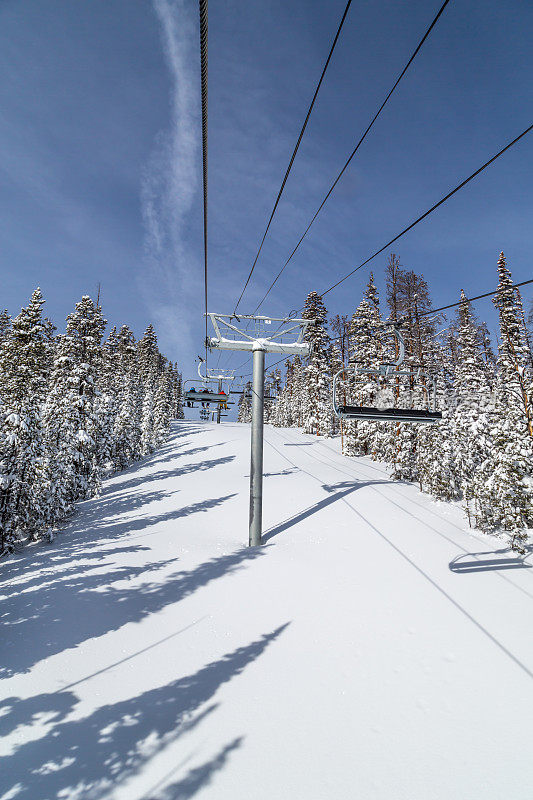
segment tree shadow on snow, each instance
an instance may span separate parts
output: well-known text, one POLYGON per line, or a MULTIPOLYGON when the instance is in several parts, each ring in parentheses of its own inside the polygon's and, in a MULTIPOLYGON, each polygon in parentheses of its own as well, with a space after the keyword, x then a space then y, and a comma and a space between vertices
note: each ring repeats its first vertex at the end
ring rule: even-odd
POLYGON ((138 622, 147 616, 183 599, 214 580, 234 572, 247 563, 264 555, 266 551, 256 548, 242 548, 234 553, 210 559, 189 570, 175 571, 168 574, 168 570, 178 559, 147 563, 140 566, 125 566, 101 570, 103 564, 63 566, 62 570, 55 570, 40 581, 33 580, 22 594, 20 583, 8 588, 1 605, 1 618, 3 629, 0 677, 8 677, 28 670, 39 661, 79 645, 86 640, 102 636, 131 622, 138 622))
MULTIPOLYGON (((104 497, 128 490, 156 481, 179 477, 199 471, 205 471, 221 465, 227 464, 234 460, 235 456, 230 455, 222 457, 188 464, 167 470, 161 470, 140 475, 138 474, 134 477, 116 482, 111 483, 105 487, 101 495, 104 497)), ((197 452, 208 448, 196 448, 197 452)))
MULTIPOLYGON (((155 464, 160 464, 174 462, 179 458, 194 455, 226 444, 226 442, 216 442, 208 446, 196 447, 180 452, 178 452, 174 449, 166 455, 164 451, 159 450, 150 457, 149 467, 155 464)), ((118 473, 121 475, 126 473, 118 473)))
MULTIPOLYGON (((37 695, 29 699, 11 697, 0 703, 0 720, 11 728, 44 719, 47 730, 39 739, 20 744, 9 758, 5 759, 0 781, 0 795, 7 791, 11 800, 54 800, 59 797, 75 797, 79 800, 96 800, 108 795, 113 786, 121 785, 142 771, 149 761, 167 748, 175 745, 184 734, 194 729, 217 709, 218 703, 212 701, 219 688, 243 672, 287 628, 287 624, 205 666, 195 673, 129 699, 102 706, 82 719, 68 719, 77 704, 77 696, 69 691, 37 695)), ((153 800, 187 800, 208 784, 244 740, 240 736, 229 743, 207 762, 190 770, 186 776, 169 785, 173 775, 184 767, 181 761, 143 796, 153 800)))

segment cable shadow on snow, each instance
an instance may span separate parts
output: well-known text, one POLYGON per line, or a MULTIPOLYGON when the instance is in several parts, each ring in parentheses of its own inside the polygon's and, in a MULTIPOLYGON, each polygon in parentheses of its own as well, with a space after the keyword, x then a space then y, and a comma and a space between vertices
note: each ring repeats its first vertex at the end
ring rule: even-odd
MULTIPOLYGON (((75 694, 67 691, 51 694, 41 694, 29 699, 7 698, 0 706, 0 721, 11 720, 21 725, 47 717, 46 732, 38 739, 15 746, 14 754, 5 759, 0 781, 0 794, 7 791, 11 800, 55 800, 59 797, 75 797, 79 800, 97 800, 109 795, 110 790, 139 774, 151 759, 169 747, 215 712, 219 704, 213 700, 219 688, 241 674, 246 667, 258 659, 269 645, 279 637, 289 622, 256 640, 208 664, 195 673, 128 699, 99 707, 83 719, 68 719, 78 702, 75 694)), ((184 800, 191 797, 208 784, 242 742, 244 737, 238 737, 224 747, 210 760, 190 770, 186 776, 168 786, 168 782, 180 766, 163 777, 145 796, 147 800, 184 800)))
POLYGON ((360 482, 342 482, 338 484, 331 485, 323 484, 321 488, 330 493, 330 496, 325 498, 270 528, 265 531, 262 536, 262 542, 265 543, 274 537, 336 502, 343 499, 355 491, 366 486, 373 485, 379 483, 383 483, 386 481, 364 481, 360 482), (333 493, 337 489, 343 490, 333 493))
POLYGON ((35 586, 21 594, 17 590, 3 599, 1 614, 3 633, 0 677, 4 678, 26 671, 40 661, 79 645, 88 640, 118 629, 130 622, 138 622, 146 617, 182 600, 214 580, 233 573, 249 562, 265 555, 265 551, 258 548, 242 548, 234 553, 210 559, 189 570, 167 572, 178 559, 155 562, 133 567, 126 566, 102 571, 102 564, 97 565, 98 572, 69 573, 44 585, 35 586))
MULTIPOLYGON (((299 471, 299 469, 295 467, 289 468, 277 472, 263 473, 263 478, 288 475, 299 471)), ((249 473, 244 475, 244 477, 249 478, 250 474, 249 473)))

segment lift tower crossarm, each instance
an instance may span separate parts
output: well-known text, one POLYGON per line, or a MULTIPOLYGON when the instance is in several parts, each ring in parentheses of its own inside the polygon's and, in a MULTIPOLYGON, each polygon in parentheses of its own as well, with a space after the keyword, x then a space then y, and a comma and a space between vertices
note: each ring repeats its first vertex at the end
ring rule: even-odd
POLYGON ((247 351, 253 351, 257 343, 264 345, 263 349, 267 352, 305 356, 309 355, 309 343, 304 341, 305 330, 310 323, 309 319, 277 318, 261 316, 245 315, 236 316, 208 313, 215 331, 215 336, 208 339, 208 347, 215 349, 221 349, 247 351), (248 331, 241 329, 243 324, 253 323, 255 331, 248 331), (271 333, 266 328, 273 323, 280 323, 277 330, 271 333), (232 320, 236 320, 237 324, 241 323, 240 329, 232 320), (291 340, 283 342, 283 338, 291 340))

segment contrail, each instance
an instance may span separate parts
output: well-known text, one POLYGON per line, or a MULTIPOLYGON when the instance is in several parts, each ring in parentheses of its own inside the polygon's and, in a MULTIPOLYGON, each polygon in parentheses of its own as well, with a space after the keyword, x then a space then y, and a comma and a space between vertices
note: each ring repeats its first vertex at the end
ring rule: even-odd
POLYGON ((197 58, 196 42, 197 38, 196 19, 183 0, 153 0, 153 6, 159 23, 164 56, 171 80, 170 107, 170 129, 159 133, 142 178, 141 203, 145 231, 144 242, 147 270, 141 281, 146 301, 165 345, 175 346, 179 342, 181 350, 189 344, 190 339, 188 319, 194 285, 191 257, 185 234, 187 220, 198 192, 199 127, 200 123, 197 58))

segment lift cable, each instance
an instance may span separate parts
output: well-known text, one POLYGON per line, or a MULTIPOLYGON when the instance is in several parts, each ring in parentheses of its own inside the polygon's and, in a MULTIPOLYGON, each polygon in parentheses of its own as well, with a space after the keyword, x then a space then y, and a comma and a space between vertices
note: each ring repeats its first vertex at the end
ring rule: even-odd
POLYGON ((484 164, 452 190, 428 210, 420 216, 413 222, 358 266, 343 277, 320 294, 324 296, 342 283, 367 264, 386 249, 428 216, 483 171, 491 164, 512 147, 533 129, 533 124, 532 124, 484 164))
POLYGON ((304 232, 296 245, 272 283, 254 311, 254 315, 261 306, 294 256, 322 209, 333 192, 336 186, 379 116, 415 58, 434 27, 449 1, 445 0, 438 12, 391 89, 383 102, 346 161, 318 208, 304 232))
MULTIPOLYGON (((417 314, 418 319, 424 317, 457 307, 461 306, 465 301, 461 299, 460 301, 441 307, 428 310, 417 314)), ((496 289, 473 297, 466 296, 466 302, 469 303, 495 295, 500 289, 496 289)), ((523 286, 533 284, 533 278, 525 281, 513 284, 513 290, 523 286)), ((330 341, 333 342, 343 338, 342 336, 330 338, 330 341)), ((400 315, 400 320, 405 318, 405 314, 400 315)), ((386 321, 382 324, 385 326, 388 324, 386 321)))
MULTIPOLYGON (((419 319, 423 317, 462 305, 465 301, 462 300, 442 307, 432 309, 418 314, 419 319)), ((472 297, 466 297, 466 302, 472 302, 495 295, 498 291, 498 289, 472 297)), ((514 284, 512 288, 517 289, 523 286, 533 284, 533 278, 525 281, 514 284)), ((265 372, 271 369, 291 357, 292 356, 288 356, 275 362, 266 369, 265 372)), ((340 336, 338 337, 332 337, 329 341, 334 342, 344 337, 340 336)), ((246 373, 248 374, 237 376, 241 378, 247 377, 253 373, 246 373)))
POLYGON ((208 347, 208 247, 207 233, 208 211, 208 0, 199 0, 200 28, 201 76, 202 131, 203 182, 203 233, 204 255, 204 290, 205 312, 205 360, 207 369, 208 347))
MULTIPOLYGON (((464 301, 462 299, 461 301, 438 308, 423 312, 418 314, 419 318, 427 316, 434 313, 440 312, 462 305, 464 301)), ((466 297, 466 302, 473 302, 477 300, 491 296, 497 293, 498 289, 496 290, 475 296, 476 297, 466 297)), ((533 278, 513 285, 513 289, 533 283, 533 278)))
POLYGON ((334 39, 317 85, 310 105, 287 168, 271 214, 253 263, 241 293, 234 309, 233 314, 235 314, 248 285, 256 265, 271 224, 273 219, 283 192, 306 128, 323 80, 347 15, 352 0, 348 0, 347 4, 334 39))

